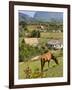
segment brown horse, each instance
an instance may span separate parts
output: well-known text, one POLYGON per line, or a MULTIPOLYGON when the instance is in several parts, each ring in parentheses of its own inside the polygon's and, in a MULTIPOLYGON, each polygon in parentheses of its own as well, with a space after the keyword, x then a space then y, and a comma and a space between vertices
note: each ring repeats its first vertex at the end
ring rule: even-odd
POLYGON ((55 56, 50 52, 48 52, 44 53, 43 55, 41 55, 40 59, 41 57, 41 70, 43 73, 43 69, 45 62, 48 62, 48 66, 49 68, 49 64, 51 60, 51 59, 55 61, 56 64, 60 64, 59 63, 55 56))

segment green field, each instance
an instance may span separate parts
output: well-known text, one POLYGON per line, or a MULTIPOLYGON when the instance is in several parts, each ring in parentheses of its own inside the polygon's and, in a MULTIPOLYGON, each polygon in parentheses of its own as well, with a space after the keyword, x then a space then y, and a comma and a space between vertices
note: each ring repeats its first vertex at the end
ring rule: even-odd
MULTIPOLYGON (((41 73, 42 75, 41 70, 41 64, 40 60, 33 61, 29 61, 29 59, 27 62, 23 62, 19 63, 19 79, 26 79, 27 72, 25 72, 26 68, 29 67, 31 71, 29 79, 30 78, 41 78, 41 73)), ((57 58, 59 62, 59 66, 58 64, 57 66, 53 60, 51 60, 50 65, 48 68, 48 64, 46 61, 44 68, 42 77, 44 78, 49 77, 62 77, 63 75, 63 61, 62 57, 59 57, 57 58)))

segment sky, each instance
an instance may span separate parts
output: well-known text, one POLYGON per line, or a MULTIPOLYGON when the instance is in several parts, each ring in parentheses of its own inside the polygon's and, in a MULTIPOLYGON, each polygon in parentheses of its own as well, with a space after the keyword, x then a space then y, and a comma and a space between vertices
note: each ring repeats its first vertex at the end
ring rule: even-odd
POLYGON ((31 17, 33 17, 35 15, 35 11, 32 11, 28 10, 30 11, 24 10, 19 10, 20 13, 23 13, 30 16, 31 17))

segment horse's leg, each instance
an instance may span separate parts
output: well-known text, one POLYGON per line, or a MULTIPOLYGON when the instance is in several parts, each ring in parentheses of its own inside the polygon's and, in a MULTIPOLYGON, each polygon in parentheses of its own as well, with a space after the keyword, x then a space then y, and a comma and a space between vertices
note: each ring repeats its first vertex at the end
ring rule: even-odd
POLYGON ((43 72, 43 66, 44 68, 45 61, 41 59, 41 72, 43 72))
POLYGON ((43 68, 45 64, 45 60, 43 60, 43 68))
POLYGON ((52 55, 52 59, 54 60, 56 64, 60 64, 59 63, 55 56, 52 55))
POLYGON ((41 58, 41 79, 43 76, 43 63, 41 58))
POLYGON ((48 62, 48 66, 49 68, 50 61, 49 59, 48 62))
POLYGON ((41 60, 41 78, 43 78, 43 69, 45 62, 44 60, 41 60))
POLYGON ((43 72, 43 62, 41 58, 41 72, 43 72))

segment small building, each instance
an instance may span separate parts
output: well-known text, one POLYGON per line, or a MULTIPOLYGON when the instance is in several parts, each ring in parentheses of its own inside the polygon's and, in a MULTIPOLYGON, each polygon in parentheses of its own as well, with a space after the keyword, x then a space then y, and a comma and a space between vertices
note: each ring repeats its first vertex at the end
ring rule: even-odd
POLYGON ((31 46, 37 46, 39 43, 38 38, 24 38, 25 43, 30 45, 31 46))
POLYGON ((61 40, 51 40, 47 42, 47 44, 48 48, 55 49, 62 49, 63 47, 63 41, 61 40))

